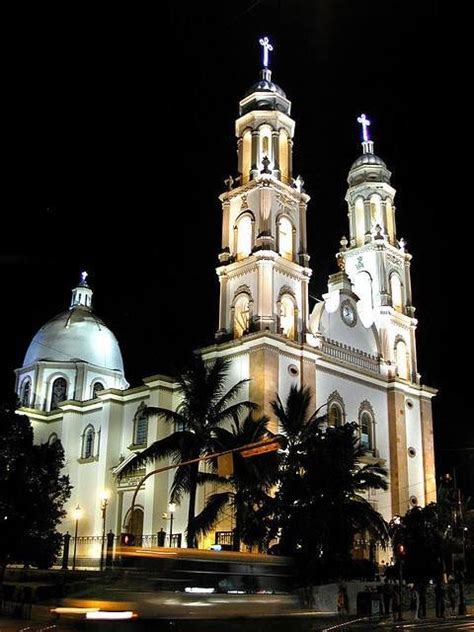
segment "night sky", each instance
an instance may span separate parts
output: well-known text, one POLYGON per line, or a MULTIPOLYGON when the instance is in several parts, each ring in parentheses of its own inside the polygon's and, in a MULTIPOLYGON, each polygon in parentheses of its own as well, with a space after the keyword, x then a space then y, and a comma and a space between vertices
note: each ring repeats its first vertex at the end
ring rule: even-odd
POLYGON ((434 408, 439 474, 456 462, 464 486, 474 483, 467 475, 469 452, 451 450, 474 445, 467 395, 469 374, 460 367, 472 320, 461 299, 463 254, 452 255, 453 240, 462 238, 463 224, 456 224, 457 237, 447 229, 447 147, 438 136, 451 101, 449 80, 441 67, 440 37, 442 21, 435 1, 250 0, 218 3, 160 3, 154 11, 136 7, 86 10, 78 5, 59 14, 45 8, 11 18, 4 84, 3 149, 8 163, 3 173, 1 255, 4 324, 0 383, 3 398, 14 388, 13 369, 21 364, 30 339, 42 324, 69 305, 70 291, 85 268, 95 292, 95 310, 117 336, 123 353, 127 378, 133 386, 149 374, 166 373, 182 365, 192 349, 211 343, 217 326, 218 284, 214 270, 220 246, 221 212, 218 197, 228 173, 236 174, 236 145, 234 125, 240 99, 259 75, 261 53, 257 38, 267 34, 275 45, 271 63, 273 78, 292 100, 292 116, 296 121, 294 175, 302 174, 310 201, 308 236, 313 272, 310 293, 318 298, 326 290, 327 276, 336 270, 334 257, 341 235, 349 233, 345 198, 347 171, 360 152, 357 116, 363 111, 371 118, 375 152, 387 162, 397 194, 397 229, 413 255, 412 280, 418 327, 418 364, 424 383, 441 389, 434 408))

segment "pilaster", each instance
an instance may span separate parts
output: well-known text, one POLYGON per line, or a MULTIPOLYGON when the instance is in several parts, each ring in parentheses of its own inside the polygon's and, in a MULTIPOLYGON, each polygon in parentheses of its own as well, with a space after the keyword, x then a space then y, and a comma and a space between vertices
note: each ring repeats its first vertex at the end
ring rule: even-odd
POLYGON ((409 507, 408 467, 407 458, 406 423, 404 410, 405 402, 404 393, 394 388, 388 391, 388 418, 390 453, 390 488, 392 504, 392 515, 404 515, 409 507))

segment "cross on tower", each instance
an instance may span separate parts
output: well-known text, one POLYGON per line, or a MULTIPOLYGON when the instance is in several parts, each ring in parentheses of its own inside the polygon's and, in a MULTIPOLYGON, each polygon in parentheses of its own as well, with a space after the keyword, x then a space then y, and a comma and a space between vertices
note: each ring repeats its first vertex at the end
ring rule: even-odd
POLYGON ((87 271, 82 271, 81 274, 81 283, 86 283, 86 280, 88 275, 87 271))
POLYGON ((363 141, 367 143, 370 139, 369 140, 368 127, 369 127, 371 123, 369 119, 367 119, 365 114, 360 114, 362 115, 357 118, 357 122, 361 124, 362 128, 362 133, 363 141))
POLYGON ((270 43, 268 37, 264 36, 266 37, 260 39, 259 42, 260 44, 263 48, 263 66, 268 69, 269 58, 269 54, 268 56, 269 51, 273 51, 273 47, 270 43))

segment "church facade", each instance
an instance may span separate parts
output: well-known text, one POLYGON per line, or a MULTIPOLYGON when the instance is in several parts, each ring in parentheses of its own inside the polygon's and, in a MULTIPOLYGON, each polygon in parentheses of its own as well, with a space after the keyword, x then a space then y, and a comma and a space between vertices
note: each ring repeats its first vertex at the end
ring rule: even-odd
MULTIPOLYGON (((327 407, 328 423, 335 425, 357 420, 368 459, 384 464, 389 470, 390 490, 374 492, 370 500, 386 519, 436 499, 436 493, 431 402, 437 391, 422 384, 417 366, 415 309, 412 303, 410 275, 411 257, 403 240, 397 237, 395 194, 385 162, 375 154, 368 132, 370 123, 364 114, 358 119, 363 129, 362 153, 351 166, 348 177, 348 237, 342 237, 336 258, 339 271, 329 277, 328 290, 310 311, 308 285, 312 273, 307 246, 306 216, 309 200, 300 177, 294 178, 292 159, 295 124, 291 116, 291 104, 282 89, 272 81, 266 54, 261 76, 240 102, 235 128, 238 154, 238 176, 226 180, 227 190, 222 193, 222 241, 217 270, 220 287, 218 330, 214 344, 200 351, 209 362, 221 355, 231 360, 230 383, 250 377, 243 396, 257 403, 272 418, 270 403, 278 393, 283 402, 292 384, 307 385, 312 389, 314 407, 327 407)), ((136 485, 146 471, 120 479, 116 476, 134 453, 174 430, 167 423, 143 415, 145 405, 177 409, 180 399, 172 379, 158 374, 145 379, 140 387, 128 388, 117 338, 92 311, 92 291, 83 272, 68 309, 44 325, 33 338, 17 376, 17 391, 23 411, 32 420, 36 442, 61 440, 73 489, 69 509, 81 506, 81 535, 100 535, 105 522, 106 531, 151 534, 168 530, 168 500, 173 471, 150 477, 138 494, 133 516, 129 513, 136 485), (104 513, 104 491, 109 495, 104 513)), ((186 530, 186 501, 173 514, 175 539, 186 530)), ((70 511, 62 529, 74 533, 74 518, 70 511)), ((216 529, 231 530, 233 517, 230 513, 216 529)), ((198 493, 198 505, 213 489, 202 487, 198 493)), ((204 547, 214 542, 213 533, 199 543, 204 547)), ((273 416, 273 430, 279 430, 273 416)))

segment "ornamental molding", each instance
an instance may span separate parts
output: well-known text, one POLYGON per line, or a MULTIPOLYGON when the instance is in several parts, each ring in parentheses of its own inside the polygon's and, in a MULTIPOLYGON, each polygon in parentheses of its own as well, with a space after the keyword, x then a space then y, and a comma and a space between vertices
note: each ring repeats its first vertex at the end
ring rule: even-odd
POLYGON ((235 304, 239 297, 243 294, 247 295, 249 299, 250 304, 254 302, 253 299, 251 290, 249 286, 245 284, 242 284, 235 290, 233 299, 231 304, 231 308, 235 308, 235 304))
POLYGON ((359 406, 358 419, 360 420, 362 413, 367 412, 371 417, 374 424, 376 423, 375 418, 375 414, 374 409, 370 401, 366 399, 367 400, 363 400, 359 406))
POLYGON ((295 303, 297 302, 296 295, 294 291, 290 286, 286 285, 285 285, 280 288, 280 289, 277 296, 277 303, 281 301, 282 297, 285 295, 290 295, 292 299, 293 299, 295 303))
POLYGON ((327 407, 328 411, 329 411, 330 406, 334 403, 338 404, 341 408, 344 422, 346 418, 346 414, 344 401, 342 397, 338 391, 334 390, 328 397, 327 402, 327 407))

